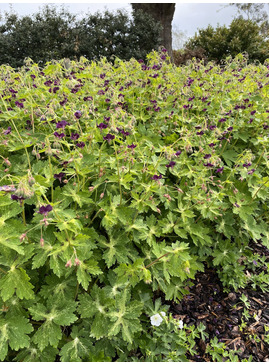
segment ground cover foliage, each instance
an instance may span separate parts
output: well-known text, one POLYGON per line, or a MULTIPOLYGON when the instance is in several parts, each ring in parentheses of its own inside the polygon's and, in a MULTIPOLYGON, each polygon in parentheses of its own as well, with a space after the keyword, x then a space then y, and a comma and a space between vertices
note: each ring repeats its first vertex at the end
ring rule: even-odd
MULTIPOLYGON (((214 268, 226 293, 249 286, 267 292, 269 280, 267 258, 254 251, 253 243, 269 247, 268 216, 268 117, 269 63, 252 65, 241 54, 234 59, 227 59, 225 67, 193 61, 187 66, 177 67, 170 63, 165 50, 148 54, 146 60, 114 61, 113 65, 104 59, 93 63, 82 57, 79 62, 65 60, 49 62, 43 69, 29 60, 19 71, 3 64, 0 68, 1 95, 0 106, 0 153, 2 161, 0 169, 0 245, 0 293, 1 305, 0 328, 0 360, 13 361, 186 361, 188 357, 196 354, 197 341, 206 339, 205 326, 192 324, 174 317, 169 310, 168 301, 180 302, 188 293, 196 274, 214 268)), ((207 351, 213 360, 235 360, 235 355, 214 337, 207 351)))

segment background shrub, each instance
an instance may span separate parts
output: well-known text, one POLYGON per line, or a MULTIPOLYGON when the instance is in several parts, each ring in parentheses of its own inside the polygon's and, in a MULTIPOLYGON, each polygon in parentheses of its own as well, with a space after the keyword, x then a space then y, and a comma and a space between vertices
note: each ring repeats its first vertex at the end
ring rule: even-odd
POLYGON ((161 29, 160 25, 149 15, 140 11, 134 12, 131 19, 126 12, 119 10, 114 13, 107 11, 103 13, 88 14, 80 20, 63 8, 58 9, 51 6, 45 6, 41 11, 31 16, 20 17, 14 13, 6 14, 0 27, 0 48, 6 50, 0 54, 0 64, 7 64, 13 67, 18 67, 22 66, 25 58, 30 58, 41 65, 53 59, 71 58, 71 60, 78 59, 83 56, 91 60, 95 60, 105 56, 109 61, 119 57, 124 60, 128 60, 133 57, 138 58, 145 58, 150 51, 159 47, 160 41, 159 37, 161 29))

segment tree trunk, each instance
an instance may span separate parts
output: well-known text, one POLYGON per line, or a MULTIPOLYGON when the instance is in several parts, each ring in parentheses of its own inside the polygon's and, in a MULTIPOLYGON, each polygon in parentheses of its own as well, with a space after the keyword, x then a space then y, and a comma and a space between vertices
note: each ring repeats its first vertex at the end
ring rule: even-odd
POLYGON ((151 3, 131 3, 132 7, 134 11, 141 10, 151 15, 155 20, 160 22, 162 26, 162 30, 161 35, 162 44, 167 50, 169 55, 172 60, 172 22, 174 14, 175 8, 175 3, 157 3, 159 4, 151 3))

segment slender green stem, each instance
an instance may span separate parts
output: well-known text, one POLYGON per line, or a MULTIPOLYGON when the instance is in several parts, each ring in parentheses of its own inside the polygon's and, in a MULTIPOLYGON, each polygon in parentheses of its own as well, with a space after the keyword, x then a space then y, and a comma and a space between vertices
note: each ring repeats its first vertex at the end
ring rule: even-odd
POLYGON ((25 213, 24 201, 22 201, 22 209, 23 207, 22 214, 23 222, 24 226, 26 226, 26 222, 25 213))
MULTIPOLYGON (((53 176, 53 172, 52 168, 51 159, 50 155, 48 156, 49 162, 50 171, 51 175, 51 179, 53 176)), ((53 184, 52 182, 51 189, 51 201, 53 204, 53 184)))
POLYGON ((171 254, 171 252, 167 252, 169 253, 166 253, 163 255, 156 259, 145 267, 145 269, 147 269, 154 264, 164 257, 170 254, 171 254))
POLYGON ((119 182, 120 198, 120 206, 122 203, 122 196, 121 181, 119 167, 119 163, 116 147, 115 141, 113 140, 114 147, 115 153, 117 164, 118 181, 119 182))
POLYGON ((253 201, 257 194, 260 190, 269 180, 269 178, 267 178, 267 179, 258 189, 253 196, 250 202, 251 203, 253 201))
POLYGON ((0 271, 4 273, 4 274, 8 274, 7 273, 4 269, 0 268, 0 271))
MULTIPOLYGON (((17 133, 20 140, 24 147, 28 162, 29 168, 31 171, 31 166, 30 159, 27 149, 24 143, 22 138, 21 137, 19 132, 14 122, 11 117, 11 119, 10 119, 13 126, 17 133)), ((5 107, 7 112, 8 112, 7 107, 4 101, 2 96, 0 95, 2 101, 5 107)))

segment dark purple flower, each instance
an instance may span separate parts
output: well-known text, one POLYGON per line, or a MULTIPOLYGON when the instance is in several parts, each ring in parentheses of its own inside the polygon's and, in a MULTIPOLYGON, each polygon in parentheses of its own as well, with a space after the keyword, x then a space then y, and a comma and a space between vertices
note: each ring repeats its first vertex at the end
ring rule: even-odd
POLYGON ((75 145, 80 148, 84 148, 85 147, 85 143, 84 142, 80 142, 75 145))
POLYGON ((61 121, 56 124, 56 128, 60 129, 60 128, 64 129, 66 125, 70 124, 64 120, 63 120, 61 121))
POLYGON ((208 162, 209 163, 203 164, 203 165, 207 167, 213 167, 214 165, 213 164, 208 162))
POLYGON ((173 168, 175 166, 176 162, 172 161, 170 161, 170 163, 165 166, 168 168, 173 168))
POLYGON ((214 125, 210 125, 209 128, 211 130, 213 130, 218 126, 214 125))
POLYGON ((162 178, 162 177, 161 173, 158 177, 158 175, 153 175, 155 176, 151 177, 151 179, 156 181, 162 178))
POLYGON ((6 135, 10 134, 11 132, 11 127, 9 126, 3 133, 6 135))
POLYGON ((55 136, 60 139, 66 136, 65 135, 64 133, 60 133, 60 135, 58 132, 54 132, 54 136, 55 136))
POLYGON ((222 173, 224 169, 224 167, 220 167, 222 168, 218 168, 216 171, 216 173, 218 173, 222 174, 222 173))
POLYGON ((248 122, 250 125, 252 123, 254 119, 252 117, 248 122))
POLYGON ((247 167, 246 168, 252 165, 252 163, 248 162, 250 163, 245 163, 244 162, 243 167, 247 167))
POLYGON ((83 100, 86 101, 92 101, 93 100, 92 96, 86 96, 88 97, 84 97, 83 100))
POLYGON ((12 200, 21 201, 25 199, 24 197, 19 196, 12 194, 11 197, 12 200))
POLYGON ((175 155, 176 156, 177 156, 181 155, 182 151, 180 150, 176 152, 175 155))
POLYGON ((204 133, 204 131, 200 131, 200 132, 195 133, 198 135, 203 135, 204 133))
POLYGON ((248 175, 252 175, 254 173, 255 169, 251 169, 253 170, 248 171, 248 175))
POLYGON ((41 206, 39 209, 38 213, 43 215, 46 216, 47 216, 47 215, 51 210, 52 212, 52 207, 51 205, 47 205, 45 206, 41 206))
POLYGON ((227 129, 228 131, 232 131, 233 129, 233 127, 228 127, 227 129))
POLYGON ((103 139, 109 141, 115 139, 115 135, 113 135, 109 133, 107 135, 103 137, 103 139))
POLYGON ((16 101, 15 100, 15 105, 20 108, 24 108, 24 106, 22 102, 16 101))
POLYGON ((204 157, 204 159, 209 159, 211 156, 211 154, 206 154, 204 157))
POLYGON ((254 115, 256 112, 256 110, 254 110, 249 113, 252 115, 254 115))
POLYGON ((53 93, 56 93, 59 89, 58 85, 57 87, 54 87, 53 89, 53 93))
POLYGON ((74 113, 74 115, 77 119, 81 118, 82 114, 82 112, 78 110, 74 113))
POLYGON ((54 174, 54 178, 59 180, 61 183, 62 179, 63 178, 65 177, 65 173, 61 172, 58 174, 54 174))
POLYGON ((239 206, 236 202, 234 205, 236 207, 240 207, 240 204, 239 206))
POLYGON ((81 136, 77 133, 71 133, 71 137, 70 138, 75 141, 76 140, 81 136))
POLYGON ((219 122, 225 122, 226 120, 226 118, 222 118, 217 121, 219 122))
POLYGON ((213 147, 217 144, 213 143, 210 143, 209 146, 211 147, 213 147))
POLYGON ((109 126, 107 124, 101 123, 98 125, 97 126, 98 128, 102 130, 103 129, 105 129, 109 126))
POLYGON ((127 145, 127 148, 134 150, 132 149, 136 148, 137 145, 133 144, 129 145, 127 145))
POLYGON ((63 106, 66 104, 68 100, 66 96, 62 101, 59 102, 60 105, 63 106))
POLYGON ((51 86, 53 82, 50 80, 47 81, 43 83, 45 84, 43 85, 47 86, 51 86))

